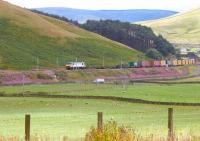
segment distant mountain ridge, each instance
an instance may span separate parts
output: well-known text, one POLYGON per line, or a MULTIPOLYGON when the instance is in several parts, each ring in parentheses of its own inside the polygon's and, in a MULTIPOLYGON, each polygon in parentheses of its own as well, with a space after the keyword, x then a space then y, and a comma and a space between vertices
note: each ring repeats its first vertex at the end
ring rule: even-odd
POLYGON ((87 21, 88 20, 108 20, 106 19, 115 20, 119 20, 125 22, 135 22, 151 20, 159 19, 174 15, 174 14, 178 13, 174 11, 162 10, 152 10, 142 9, 124 10, 87 10, 75 9, 67 8, 51 7, 47 7, 45 8, 35 8, 35 9, 46 13, 53 14, 66 17, 69 19, 76 21, 80 22, 78 23, 83 23, 87 21))

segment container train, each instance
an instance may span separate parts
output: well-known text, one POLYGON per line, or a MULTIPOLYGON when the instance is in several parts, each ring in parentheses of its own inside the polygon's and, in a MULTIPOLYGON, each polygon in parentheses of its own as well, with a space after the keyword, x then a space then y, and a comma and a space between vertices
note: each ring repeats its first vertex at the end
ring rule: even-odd
POLYGON ((132 62, 128 62, 128 66, 129 68, 133 68, 148 67, 161 67, 176 66, 191 65, 195 64, 196 62, 196 60, 194 59, 186 59, 182 60, 160 60, 146 61, 132 62))

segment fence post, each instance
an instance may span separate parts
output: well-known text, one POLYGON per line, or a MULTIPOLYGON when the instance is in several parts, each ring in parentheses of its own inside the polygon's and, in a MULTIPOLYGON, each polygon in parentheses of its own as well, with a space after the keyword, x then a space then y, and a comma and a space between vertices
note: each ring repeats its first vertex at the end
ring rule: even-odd
POLYGON ((31 117, 28 113, 26 116, 25 114, 25 141, 30 141, 30 121, 31 117))
POLYGON ((173 130, 173 108, 168 108, 168 139, 171 141, 173 140, 174 133, 173 130))
POLYGON ((102 130, 103 128, 103 113, 102 112, 98 112, 98 120, 97 118, 98 121, 97 126, 98 130, 102 130))

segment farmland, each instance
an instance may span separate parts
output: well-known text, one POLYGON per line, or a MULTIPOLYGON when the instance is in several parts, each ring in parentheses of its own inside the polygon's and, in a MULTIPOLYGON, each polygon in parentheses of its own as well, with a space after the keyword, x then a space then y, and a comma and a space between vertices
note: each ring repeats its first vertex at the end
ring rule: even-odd
POLYGON ((124 85, 117 85, 107 84, 103 85, 87 84, 53 84, 51 85, 28 85, 23 87, 21 86, 4 86, 0 87, 0 91, 1 93, 12 94, 19 94, 23 92, 34 92, 32 93, 44 92, 48 94, 63 95, 71 95, 102 96, 113 96, 131 98, 136 98, 140 99, 156 101, 169 102, 178 102, 199 103, 200 101, 200 95, 199 93, 200 89, 199 84, 186 84, 168 85, 146 84, 124 85))
MULTIPOLYGON (((24 114, 31 113, 32 117, 32 125, 31 127, 33 135, 49 135, 52 137, 57 137, 65 135, 72 138, 82 137, 88 131, 91 126, 96 126, 96 113, 99 111, 103 111, 105 116, 105 121, 108 121, 112 119, 116 121, 121 125, 131 126, 143 135, 147 135, 151 133, 163 135, 166 135, 167 131, 167 106, 155 106, 151 105, 135 104, 116 102, 111 102, 98 100, 69 100, 59 99, 25 98, 0 98, 0 102, 1 104, 0 109, 1 113, 0 122, 0 131, 2 135, 7 136, 15 135, 19 136, 23 136, 24 130, 24 114)), ((176 112, 175 113, 175 128, 177 133, 188 133, 199 134, 200 124, 199 119, 200 111, 200 107, 174 107, 176 112)))
MULTIPOLYGON (((77 99, 51 98, 25 98, 0 97, 0 133, 5 136, 17 135, 23 137, 24 131, 24 114, 30 113, 32 117, 32 123, 31 127, 32 135, 45 135, 53 137, 67 136, 71 138, 79 138, 84 136, 91 126, 96 126, 96 113, 100 111, 104 112, 105 121, 116 120, 120 125, 131 126, 139 133, 143 135, 156 134, 163 136, 165 136, 167 132, 167 108, 172 106, 162 106, 120 102, 107 100, 77 99)), ((115 96, 144 99, 148 100, 161 101, 188 102, 194 102, 199 103, 200 97, 198 92, 200 88, 198 84, 190 84, 168 85, 144 84, 126 85, 128 86, 105 84, 101 85, 87 84, 54 84, 50 85, 27 85, 23 87, 21 86, 4 86, 0 87, 0 92, 8 95, 10 94, 26 92, 31 92, 36 93, 41 92, 54 95, 80 95, 115 96)), ((200 134, 200 123, 199 119, 200 113, 200 107, 191 107, 173 106, 175 111, 174 116, 176 134, 186 133, 193 134, 200 134)))

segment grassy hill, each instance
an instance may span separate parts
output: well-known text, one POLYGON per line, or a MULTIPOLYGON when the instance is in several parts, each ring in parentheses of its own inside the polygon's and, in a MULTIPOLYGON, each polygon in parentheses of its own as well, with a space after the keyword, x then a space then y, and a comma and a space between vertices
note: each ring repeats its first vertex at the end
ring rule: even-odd
POLYGON ((106 66, 110 66, 115 65, 120 63, 121 56, 124 61, 131 60, 143 56, 143 54, 126 46, 121 44, 102 37, 96 34, 86 31, 68 23, 33 13, 28 10, 12 5, 6 2, 0 1, 0 64, 0 68, 5 69, 31 69, 36 68, 38 57, 39 59, 39 65, 43 67, 56 67, 58 63, 60 65, 64 65, 68 61, 73 61, 77 56, 78 60, 85 61, 87 65, 94 66, 101 66, 103 58, 104 58, 106 66))
POLYGON ((171 42, 173 43, 198 44, 200 43, 200 7, 199 9, 191 10, 191 11, 180 14, 159 20, 145 22, 141 24, 144 25, 154 28, 153 29, 157 34, 161 34, 171 42))

